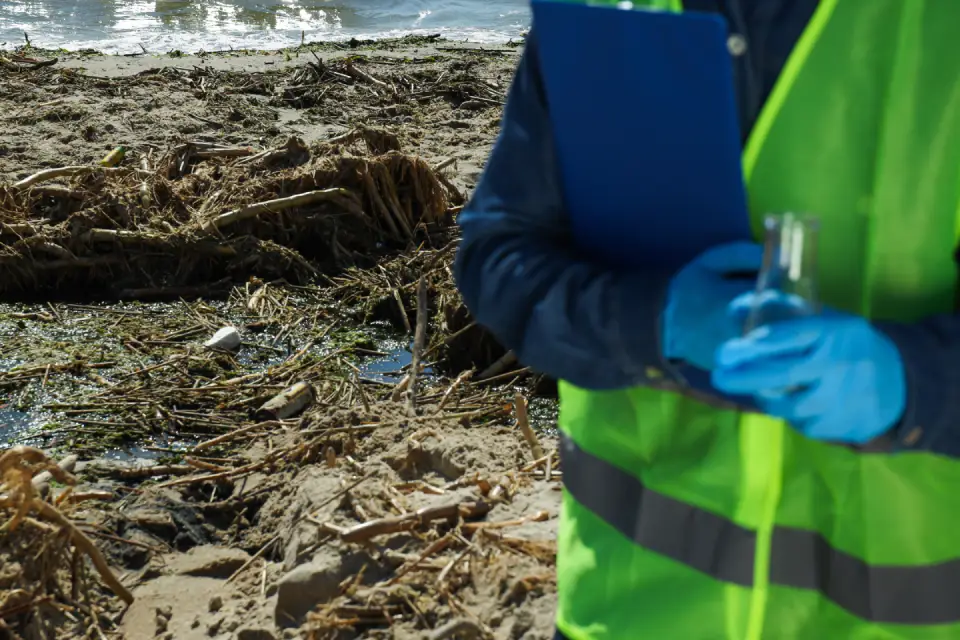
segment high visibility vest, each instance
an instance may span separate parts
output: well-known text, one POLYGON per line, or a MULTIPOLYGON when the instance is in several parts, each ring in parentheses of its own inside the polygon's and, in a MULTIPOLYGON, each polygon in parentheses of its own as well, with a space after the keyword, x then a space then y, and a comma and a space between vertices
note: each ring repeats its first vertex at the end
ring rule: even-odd
MULTIPOLYGON (((960 639, 960 461, 928 452, 870 453, 806 438, 777 419, 716 407, 680 393, 644 388, 597 392, 560 382, 564 490, 558 550, 559 628, 573 640, 960 639)), ((953 309, 958 274, 954 259, 960 202, 960 0, 822 0, 770 96, 747 143, 743 158, 753 228, 758 236, 766 212, 802 211, 818 215, 821 225, 819 265, 823 302, 870 318, 908 322, 953 309)), ((680 8, 676 0, 651 0, 643 4, 667 10, 680 8)))

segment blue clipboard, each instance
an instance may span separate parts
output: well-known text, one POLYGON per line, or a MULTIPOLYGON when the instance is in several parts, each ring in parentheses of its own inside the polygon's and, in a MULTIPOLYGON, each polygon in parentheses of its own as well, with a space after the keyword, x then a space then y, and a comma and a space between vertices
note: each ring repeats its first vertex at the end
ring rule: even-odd
POLYGON ((678 267, 713 245, 751 238, 741 161, 741 145, 731 59, 726 45, 727 29, 721 17, 702 13, 675 13, 577 4, 555 0, 533 0, 534 29, 566 202, 578 247, 600 262, 621 267, 678 267))

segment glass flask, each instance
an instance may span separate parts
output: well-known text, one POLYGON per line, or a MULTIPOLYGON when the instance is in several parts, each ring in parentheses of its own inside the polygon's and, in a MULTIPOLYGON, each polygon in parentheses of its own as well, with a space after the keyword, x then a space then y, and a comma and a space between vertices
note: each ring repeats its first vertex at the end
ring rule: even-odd
POLYGON ((744 325, 744 333, 748 333, 756 328, 788 319, 819 314, 817 258, 819 227, 818 218, 806 214, 784 213, 767 215, 764 220, 764 251, 761 270, 758 276, 754 303, 747 313, 744 325))

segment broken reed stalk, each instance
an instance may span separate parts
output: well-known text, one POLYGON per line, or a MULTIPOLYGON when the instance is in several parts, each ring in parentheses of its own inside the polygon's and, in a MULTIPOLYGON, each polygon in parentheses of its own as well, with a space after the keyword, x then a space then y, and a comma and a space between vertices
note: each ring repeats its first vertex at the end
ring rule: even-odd
POLYGON ((156 488, 164 488, 181 485, 198 483, 208 481, 214 481, 247 474, 265 467, 274 462, 278 456, 273 455, 269 455, 261 461, 227 471, 203 476, 192 476, 184 478, 180 478, 155 485, 156 488))
POLYGON ((426 338, 428 310, 427 285, 425 276, 421 275, 418 282, 416 328, 412 355, 410 377, 408 403, 411 412, 415 411, 416 407, 417 386, 421 355, 425 346, 426 338))
POLYGON ((189 465, 157 465, 155 466, 137 467, 126 469, 120 469, 117 473, 117 477, 124 479, 144 479, 159 476, 179 476, 193 473, 196 469, 189 465))
POLYGON ((413 561, 406 564, 399 569, 391 580, 386 584, 389 586, 395 585, 408 573, 419 566, 424 560, 446 548, 452 540, 452 536, 449 533, 435 541, 430 545, 413 561))
POLYGON ((255 152, 250 148, 219 148, 200 151, 195 151, 193 157, 197 159, 209 159, 223 157, 241 157, 252 156, 255 152))
POLYGON ((262 420, 272 419, 277 420, 282 420, 298 413, 315 401, 315 391, 311 384, 300 381, 269 400, 257 410, 256 417, 262 420))
POLYGON ((470 379, 474 375, 474 370, 471 369, 463 372, 455 379, 444 393, 440 401, 437 406, 435 413, 440 414, 442 411, 454 392, 459 388, 462 383, 470 379))
POLYGON ((34 501, 33 506, 43 517, 58 524, 70 533, 71 538, 76 546, 91 559, 100 576, 110 589, 128 605, 134 603, 134 596, 115 576, 104 558, 98 549, 89 538, 74 525, 70 520, 51 505, 41 501, 34 501))
POLYGON ((246 426, 206 441, 201 442, 194 446, 191 452, 198 453, 205 450, 230 441, 234 439, 271 426, 276 426, 280 424, 278 421, 265 421, 246 426))
MULTIPOLYGON (((121 583, 113 573, 100 551, 93 542, 64 515, 55 506, 37 498, 30 498, 29 507, 39 513, 41 517, 58 525, 69 533, 74 545, 89 557, 104 583, 127 604, 133 604, 133 594, 125 587, 121 583)), ((13 508, 16 501, 6 495, 0 494, 0 508, 13 508)))
POLYGON ((340 532, 341 539, 346 542, 363 542, 380 535, 412 530, 435 520, 445 519, 478 517, 490 512, 491 504, 483 500, 472 502, 457 503, 436 507, 429 507, 399 516, 381 518, 365 522, 340 532))
POLYGON ((149 175, 149 172, 141 172, 135 169, 110 167, 90 166, 69 166, 44 170, 36 173, 12 185, 14 189, 23 190, 40 183, 62 177, 71 177, 84 174, 100 172, 107 173, 144 173, 149 175))
POLYGON ((514 402, 517 418, 517 424, 527 443, 530 448, 534 458, 536 460, 544 457, 544 453, 536 435, 530 426, 528 416, 526 399, 520 392, 516 392, 514 402))
POLYGON ((349 190, 342 188, 331 188, 329 189, 317 190, 282 198, 257 203, 224 213, 203 223, 202 228, 206 231, 212 231, 237 222, 256 217, 264 213, 275 213, 291 208, 313 204, 324 201, 332 201, 355 213, 361 212, 361 208, 355 197, 349 190))
POLYGON ((547 521, 550 517, 549 512, 542 510, 523 517, 511 520, 496 522, 465 523, 460 529, 465 533, 473 533, 480 530, 492 530, 518 526, 531 522, 540 522, 547 521))

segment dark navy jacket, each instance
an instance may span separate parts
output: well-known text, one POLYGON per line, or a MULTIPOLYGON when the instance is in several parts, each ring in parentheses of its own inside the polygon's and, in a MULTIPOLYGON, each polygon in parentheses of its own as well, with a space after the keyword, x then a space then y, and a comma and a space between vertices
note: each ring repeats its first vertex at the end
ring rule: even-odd
MULTIPOLYGON (((466 303, 479 322, 487 327, 529 367, 588 389, 609 389, 644 384, 646 367, 661 365, 657 325, 671 272, 614 272, 589 261, 577 253, 564 206, 540 72, 534 26, 508 98, 501 133, 471 201, 459 218, 463 236, 456 262, 456 279, 466 303)), ((908 406, 900 425, 892 433, 901 448, 925 449, 960 456, 960 393, 956 392, 960 383, 960 316, 944 316, 913 324, 876 323, 899 347, 908 375, 908 406)), ((815 9, 817 0, 684 0, 686 10, 718 11, 727 19, 733 38, 742 46, 732 47, 742 130, 748 134, 788 56, 815 9)))

